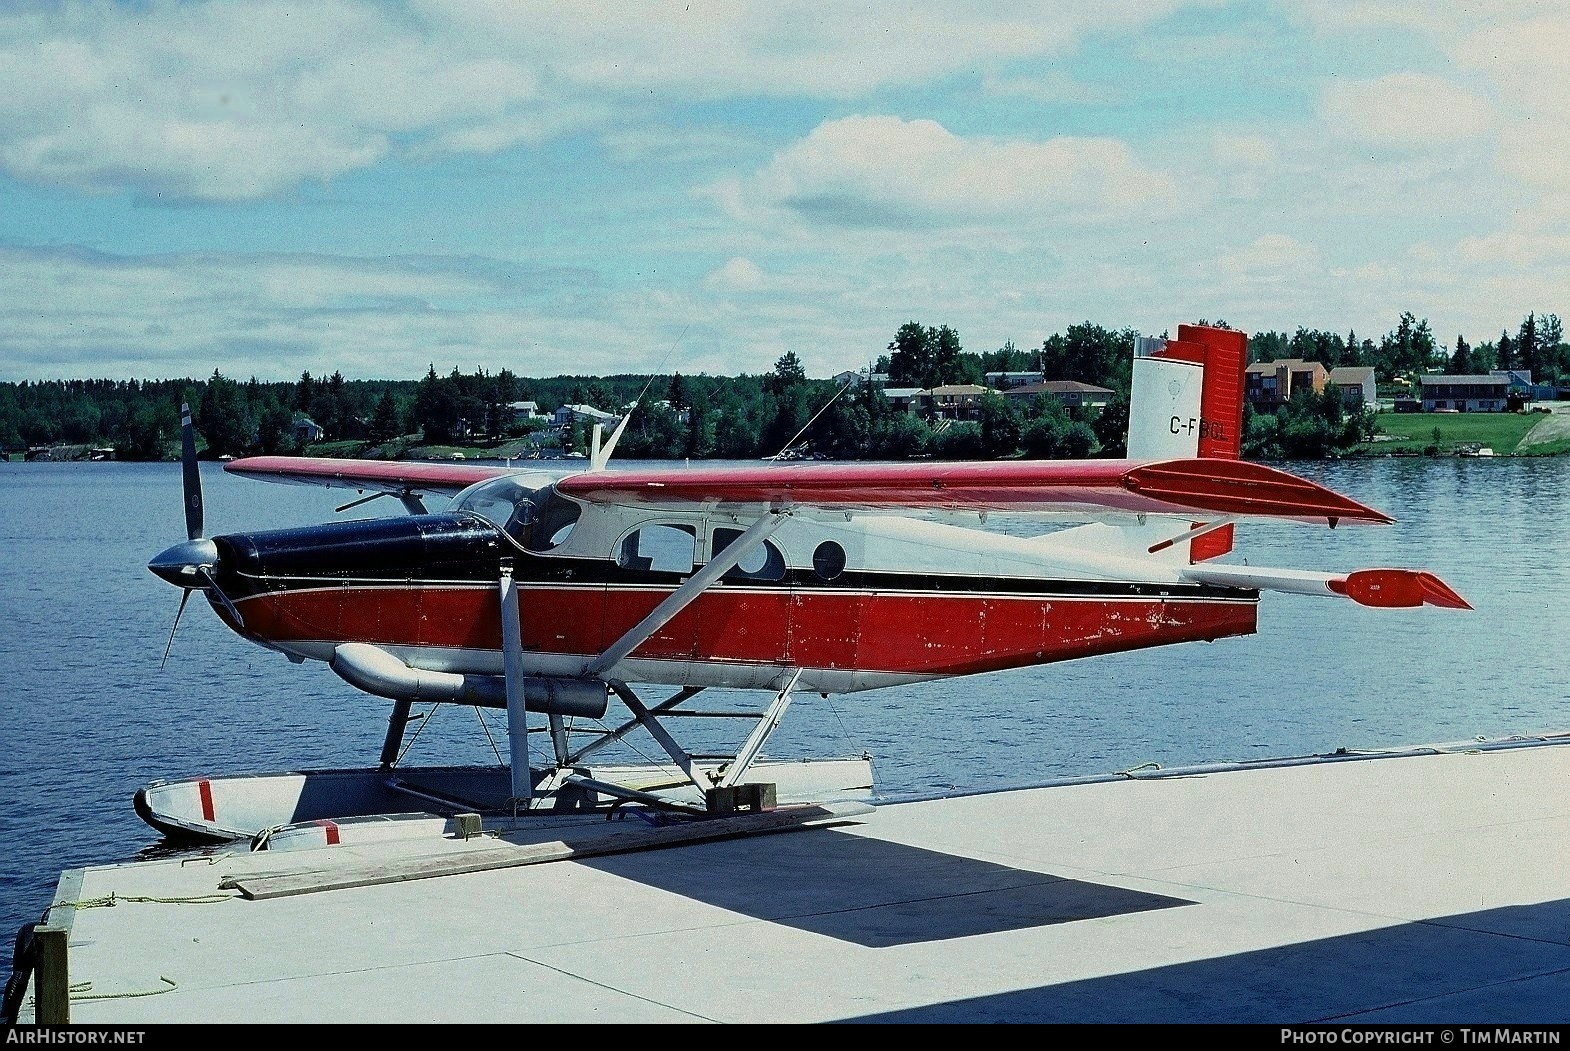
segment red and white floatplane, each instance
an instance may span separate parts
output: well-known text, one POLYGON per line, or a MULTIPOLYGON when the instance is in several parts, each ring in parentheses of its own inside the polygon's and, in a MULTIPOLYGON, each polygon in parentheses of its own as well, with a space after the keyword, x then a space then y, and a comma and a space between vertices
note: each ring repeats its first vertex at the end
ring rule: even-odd
POLYGON ((400 500, 409 514, 206 538, 189 413, 185 421, 187 539, 152 559, 150 570, 190 594, 198 591, 233 631, 296 662, 319 661, 357 688, 393 702, 386 742, 378 768, 153 782, 136 797, 142 817, 167 834, 222 840, 304 825, 331 839, 354 821, 385 833, 390 799, 417 800, 438 814, 471 807, 543 815, 636 804, 703 813, 872 792, 867 758, 784 763, 759 757, 794 696, 839 695, 1255 632, 1261 591, 1341 598, 1369 607, 1470 607, 1433 573, 1404 567, 1317 573, 1228 562, 1236 526, 1261 518, 1330 525, 1391 523, 1383 513, 1296 475, 1240 459, 1246 336, 1237 330, 1181 325, 1175 340, 1139 339, 1132 368, 1127 458, 1054 461, 843 463, 813 461, 674 468, 613 468, 607 463, 621 426, 577 470, 552 473, 500 465, 386 462, 267 456, 230 461, 225 471, 264 481, 339 487, 400 500), (414 703, 482 705, 506 710, 509 763, 485 774, 466 768, 400 770, 395 764, 414 703), (694 754, 679 742, 672 726, 706 688, 761 691, 752 729, 724 756, 694 754), (657 766, 594 766, 595 753, 635 731, 647 732, 671 761, 657 766), (1007 535, 985 525, 992 514, 1039 520, 1038 535, 1007 535), (530 760, 530 713, 549 748, 530 760), (327 799, 331 813, 302 810, 304 799, 327 799), (676 691, 658 702, 639 695, 653 687, 676 691), (448 498, 445 510, 428 511, 430 497, 448 498), (612 701, 627 717, 605 722, 612 701))

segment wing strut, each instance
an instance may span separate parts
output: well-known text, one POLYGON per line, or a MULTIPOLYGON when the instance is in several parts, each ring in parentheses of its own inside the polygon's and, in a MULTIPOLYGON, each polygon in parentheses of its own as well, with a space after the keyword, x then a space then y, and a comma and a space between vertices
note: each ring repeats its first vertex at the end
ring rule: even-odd
POLYGON ((624 635, 583 668, 580 677, 592 679, 604 677, 632 652, 694 600, 716 580, 738 564, 781 525, 789 511, 771 510, 759 518, 736 540, 690 577, 624 635))

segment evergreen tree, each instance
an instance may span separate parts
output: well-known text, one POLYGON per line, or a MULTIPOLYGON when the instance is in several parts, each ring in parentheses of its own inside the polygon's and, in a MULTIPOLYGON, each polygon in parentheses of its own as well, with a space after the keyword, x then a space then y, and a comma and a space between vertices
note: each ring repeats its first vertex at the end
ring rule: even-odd
POLYGON ((1529 372, 1534 381, 1542 377, 1545 370, 1535 314, 1529 313, 1520 326, 1517 342, 1521 368, 1529 372))
POLYGON ((242 399, 240 386, 215 369, 200 399, 194 421, 207 445, 208 453, 213 456, 229 455, 236 456, 243 454, 251 444, 255 425, 248 408, 242 399))
POLYGON ((388 441, 402 433, 399 410, 391 389, 384 390, 376 405, 370 425, 369 436, 370 440, 377 443, 383 443, 388 441))
POLYGON ((295 388, 293 408, 301 412, 310 412, 316 392, 314 381, 309 371, 303 371, 295 388))
POLYGON ((1469 375, 1474 374, 1474 364, 1470 348, 1463 335, 1458 334, 1449 364, 1449 372, 1454 375, 1469 375))

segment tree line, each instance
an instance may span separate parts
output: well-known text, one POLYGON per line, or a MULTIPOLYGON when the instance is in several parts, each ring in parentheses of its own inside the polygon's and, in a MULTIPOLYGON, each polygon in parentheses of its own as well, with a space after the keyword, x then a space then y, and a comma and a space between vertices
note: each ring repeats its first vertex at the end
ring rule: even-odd
MULTIPOLYGON (((584 452, 589 427, 581 420, 563 432, 514 412, 512 404, 532 400, 546 414, 562 405, 588 405, 617 417, 634 406, 616 455, 626 458, 695 459, 812 455, 838 459, 972 458, 1121 456, 1127 423, 1127 397, 1135 331, 1084 322, 1048 337, 1034 350, 1005 345, 982 353, 965 350, 956 329, 910 320, 869 363, 868 375, 851 384, 807 377, 796 353, 783 353, 768 373, 721 376, 698 374, 526 377, 509 370, 438 373, 433 363, 421 380, 347 380, 339 371, 319 378, 306 371, 294 382, 241 381, 216 371, 205 379, 31 381, 0 383, 0 445, 9 450, 61 444, 113 446, 124 459, 165 459, 177 455, 180 402, 194 405, 196 426, 210 456, 319 451, 396 458, 415 445, 485 446, 525 437, 547 449, 584 452), (969 420, 938 420, 894 406, 884 390, 984 384, 988 373, 1039 372, 1047 379, 1076 380, 1112 390, 1109 404, 1099 409, 1068 409, 1048 394, 1023 405, 995 390, 980 395, 969 420)), ((1449 349, 1437 343, 1426 320, 1407 312, 1378 340, 1320 330, 1268 331, 1249 336, 1250 361, 1294 357, 1334 366, 1368 365, 1382 383, 1427 371, 1473 374, 1496 368, 1528 369, 1539 383, 1570 376, 1570 353, 1558 315, 1528 315, 1517 329, 1473 346, 1460 336, 1449 349)), ((1295 398, 1272 415, 1246 414, 1245 455, 1256 458, 1308 458, 1339 454, 1369 440, 1377 424, 1364 412, 1348 413, 1333 389, 1320 396, 1295 398)))

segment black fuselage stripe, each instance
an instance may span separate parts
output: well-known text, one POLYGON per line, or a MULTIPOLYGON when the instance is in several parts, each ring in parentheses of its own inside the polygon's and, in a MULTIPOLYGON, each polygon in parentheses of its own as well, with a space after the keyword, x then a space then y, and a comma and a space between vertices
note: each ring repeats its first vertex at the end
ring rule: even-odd
MULTIPOLYGON (((1147 599, 1225 601, 1257 601, 1257 590, 1202 584, 1028 579, 999 577, 971 578, 915 574, 846 574, 832 582, 820 581, 809 572, 774 581, 722 581, 710 586, 719 593, 744 591, 757 594, 838 595, 895 595, 966 598, 1091 599, 1147 599)), ((494 586, 492 580, 446 577, 441 578, 352 576, 254 576, 231 574, 225 582, 225 591, 235 598, 281 592, 331 590, 337 588, 368 589, 461 589, 494 586)), ((675 574, 629 574, 627 579, 586 580, 582 579, 520 578, 520 585, 573 590, 651 591, 669 593, 686 578, 675 574)))

